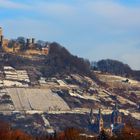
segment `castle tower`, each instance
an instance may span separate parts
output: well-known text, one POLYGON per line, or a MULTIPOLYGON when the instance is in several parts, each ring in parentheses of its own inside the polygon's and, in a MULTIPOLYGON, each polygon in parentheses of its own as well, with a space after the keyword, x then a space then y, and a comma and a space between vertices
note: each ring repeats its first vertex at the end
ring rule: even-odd
POLYGON ((35 38, 27 38, 26 43, 26 47, 29 48, 33 48, 35 43, 35 38))
POLYGON ((27 38, 26 42, 26 46, 27 48, 31 48, 32 43, 32 39, 28 38, 27 38))
POLYGON ((122 123, 122 115, 119 111, 118 109, 118 105, 119 104, 115 103, 115 106, 113 111, 111 115, 111 123, 115 126, 122 123))
POLYGON ((102 115, 101 110, 99 107, 99 112, 97 117, 97 121, 98 133, 102 132, 100 131, 103 130, 104 126, 102 115))
POLYGON ((32 44, 35 44, 35 38, 32 38, 32 44))
POLYGON ((31 43, 31 39, 29 38, 27 38, 26 43, 28 45, 32 44, 31 43))
POLYGON ((1 26, 0 28, 0 36, 4 35, 3 34, 3 31, 1 26))
POLYGON ((3 42, 3 31, 1 26, 0 28, 0 46, 2 46, 3 42))

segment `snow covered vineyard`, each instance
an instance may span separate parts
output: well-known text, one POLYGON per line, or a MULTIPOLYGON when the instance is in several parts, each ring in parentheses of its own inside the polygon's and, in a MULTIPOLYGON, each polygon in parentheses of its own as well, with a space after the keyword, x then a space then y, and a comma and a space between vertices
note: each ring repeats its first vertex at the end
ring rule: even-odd
MULTIPOLYGON (((7 89, 0 90, 0 94, 4 93, 11 98, 11 100, 13 103, 13 110, 18 111, 32 111, 30 110, 42 111, 44 112, 52 110, 55 111, 69 110, 69 107, 65 101, 58 95, 54 93, 52 93, 52 91, 47 89, 43 89, 21 88, 5 88, 7 89)), ((9 110, 11 110, 10 107, 9 110)))
POLYGON ((5 78, 1 79, 0 83, 0 87, 16 87, 14 86, 19 87, 28 87, 28 84, 30 81, 28 74, 26 70, 17 70, 14 68, 10 66, 4 66, 3 70, 2 74, 3 72, 4 77, 5 78))

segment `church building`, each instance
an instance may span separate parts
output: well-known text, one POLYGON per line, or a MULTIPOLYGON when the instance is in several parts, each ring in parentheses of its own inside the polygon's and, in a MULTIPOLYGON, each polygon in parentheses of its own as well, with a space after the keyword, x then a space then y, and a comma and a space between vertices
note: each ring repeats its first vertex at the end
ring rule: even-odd
POLYGON ((99 111, 97 115, 98 116, 94 116, 93 111, 93 109, 91 109, 90 114, 90 124, 91 128, 95 133, 99 133, 103 130, 104 126, 104 124, 102 116, 101 109, 99 109, 99 111))
POLYGON ((97 115, 94 115, 93 113, 93 109, 91 109, 89 116, 90 127, 93 132, 98 134, 103 130, 107 131, 111 136, 114 132, 114 134, 121 131, 124 126, 124 123, 122 121, 122 113, 120 113, 118 107, 117 103, 116 103, 114 108, 109 118, 111 119, 107 120, 103 119, 103 116, 100 108, 97 115), (110 122, 109 124, 105 125, 106 122, 110 122))

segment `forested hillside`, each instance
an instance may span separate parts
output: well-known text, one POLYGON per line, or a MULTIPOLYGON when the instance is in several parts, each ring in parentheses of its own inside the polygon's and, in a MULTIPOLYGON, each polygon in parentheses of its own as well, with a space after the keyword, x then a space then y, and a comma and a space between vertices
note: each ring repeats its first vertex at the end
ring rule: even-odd
POLYGON ((93 66, 93 70, 94 69, 101 71, 101 72, 105 72, 113 74, 122 76, 135 79, 138 80, 140 80, 140 71, 136 71, 130 68, 130 66, 119 61, 115 60, 107 59, 103 59, 105 60, 101 60, 97 62, 95 66, 93 66))
POLYGON ((49 53, 45 60, 45 64, 46 68, 45 66, 43 73, 48 76, 49 75, 58 74, 56 73, 64 74, 75 73, 79 73, 87 75, 90 74, 90 63, 89 61, 82 58, 80 58, 71 54, 67 49, 63 47, 56 43, 52 43, 51 45, 50 43, 50 48, 49 53))
POLYGON ((94 72, 92 72, 90 67, 90 63, 88 60, 81 58, 80 58, 77 56, 72 55, 66 48, 57 43, 54 42, 49 44, 49 51, 48 55, 35 55, 31 56, 29 55, 27 56, 9 53, 2 53, 0 56, 0 62, 1 66, 4 65, 10 65, 18 69, 21 68, 25 69, 28 71, 33 71, 33 74, 35 71, 35 75, 41 75, 45 77, 60 76, 72 74, 77 74, 89 76, 95 80, 98 81, 98 80, 94 74, 94 72))

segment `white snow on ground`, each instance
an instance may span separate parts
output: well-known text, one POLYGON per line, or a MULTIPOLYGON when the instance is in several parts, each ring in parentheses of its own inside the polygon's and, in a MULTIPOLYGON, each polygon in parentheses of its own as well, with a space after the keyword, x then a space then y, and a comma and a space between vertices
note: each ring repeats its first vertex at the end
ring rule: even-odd
POLYGON ((31 108, 31 107, 28 100, 26 93, 26 89, 22 88, 18 89, 20 88, 17 88, 16 91, 17 94, 21 103, 24 110, 30 110, 31 108))
POLYGON ((127 110, 122 109, 118 110, 126 115, 129 115, 131 113, 127 110))
POLYGON ((102 91, 108 95, 113 95, 111 93, 104 89, 104 90, 102 91))
POLYGON ((97 83, 93 81, 90 77, 84 76, 84 77, 86 80, 87 81, 90 83, 91 83, 92 86, 97 87, 98 87, 97 83))
POLYGON ((15 109, 18 110, 23 110, 22 107, 21 103, 20 102, 19 97, 17 93, 16 89, 12 88, 14 89, 10 88, 12 89, 7 89, 7 94, 9 94, 10 95, 12 100, 14 104, 15 109))
POLYGON ((67 111, 48 111, 48 114, 82 114, 89 113, 90 110, 88 109, 82 108, 78 108, 80 109, 75 109, 67 111))
POLYGON ((120 96, 117 96, 117 100, 122 104, 127 104, 127 103, 131 105, 137 106, 137 104, 127 99, 120 96))
POLYGON ((19 88, 7 88, 7 91, 8 93, 11 97, 14 104, 16 110, 36 110, 41 111, 58 110, 69 110, 69 106, 67 104, 61 97, 47 89, 41 89, 19 88))
POLYGON ((18 80, 29 82, 30 82, 28 74, 26 70, 17 70, 17 74, 18 80))
POLYGON ((95 95, 90 96, 86 95, 84 95, 84 99, 88 99, 100 102, 99 98, 95 95))
POLYGON ((75 92, 69 92, 70 95, 74 97, 77 97, 82 99, 89 100, 89 99, 92 100, 100 102, 100 98, 102 98, 107 101, 114 101, 109 97, 108 93, 104 92, 105 91, 100 91, 99 93, 95 95, 91 95, 85 94, 81 95, 75 92))
POLYGON ((53 128, 47 128, 46 130, 48 134, 54 134, 55 132, 53 128))
POLYGON ((118 110, 123 113, 125 114, 123 115, 129 115, 129 114, 134 118, 138 120, 140 120, 140 113, 138 112, 131 112, 127 110, 122 109, 118 110))
POLYGON ((4 66, 4 70, 15 70, 13 67, 9 66, 4 66))
POLYGON ((81 95, 80 95, 77 93, 69 92, 70 95, 74 97, 82 98, 83 99, 87 99, 81 95))
MULTIPOLYGON (((100 102, 100 98, 102 98, 106 101, 110 101, 114 102, 109 96, 108 94, 103 91, 100 91, 99 93, 95 95, 91 95, 85 94, 81 95, 75 92, 69 92, 70 95, 74 97, 77 97, 82 99, 89 100, 89 99, 92 100, 100 102)), ((130 100, 130 102, 131 102, 131 101, 130 100)))
POLYGON ((46 79, 45 77, 41 77, 39 81, 40 85, 45 84, 47 84, 46 79))
POLYGON ((99 92, 98 96, 102 98, 103 98, 110 96, 103 91, 99 91, 99 92))
POLYGON ((14 110, 14 107, 12 105, 8 104, 0 104, 0 111, 10 111, 14 110))
POLYGON ((107 115, 112 113, 112 110, 108 109, 104 109, 103 111, 102 109, 102 114, 106 114, 107 115))
POLYGON ((46 127, 50 127, 50 125, 49 121, 45 118, 44 114, 41 115, 44 122, 44 124, 46 127))
POLYGON ((72 78, 80 82, 82 81, 82 77, 80 75, 76 74, 71 74, 72 78))
POLYGON ((26 113, 27 114, 33 115, 34 114, 43 114, 43 111, 33 110, 27 110, 26 113))
POLYGON ((131 86, 140 86, 140 82, 137 81, 132 79, 127 78, 119 76, 113 75, 103 74, 99 74, 99 76, 101 80, 106 82, 107 81, 112 83, 117 82, 121 84, 123 84, 122 80, 123 81, 125 81, 127 79, 129 80, 129 83, 125 83, 128 84, 131 86))
POLYGON ((64 81, 60 80, 57 80, 58 84, 61 86, 66 86, 67 85, 64 81))
POLYGON ((11 75, 16 75, 17 77, 17 73, 14 71, 6 71, 3 73, 11 75))
MULTIPOLYGON (((73 114, 86 114, 90 112, 90 109, 88 108, 75 108, 75 109, 68 111, 50 111, 47 113, 52 114, 68 114, 66 113, 73 114)), ((107 109, 103 109, 105 110, 102 110, 102 114, 108 114, 112 113, 112 110, 107 109)), ((93 113, 96 114, 100 111, 97 109, 93 109, 93 113)))
POLYGON ((83 95, 83 96, 75 92, 76 93, 70 92, 69 93, 70 95, 74 97, 77 97, 82 99, 89 100, 89 99, 92 100, 100 102, 100 101, 97 96, 93 95, 91 96, 87 95, 83 95))
POLYGON ((5 85, 1 84, 0 83, 0 87, 3 87, 5 85))
POLYGON ((29 86, 25 84, 24 86, 21 82, 8 80, 3 80, 3 85, 6 87, 15 87, 13 86, 20 87, 27 87, 29 86))
MULTIPOLYGON (((140 84, 140 82, 136 81, 137 80, 128 79, 130 83, 135 85, 140 84)), ((119 76, 114 76, 116 75, 110 77, 114 78, 119 79, 123 81, 124 80, 126 80, 126 78, 119 76)))
POLYGON ((136 113, 131 113, 131 116, 138 120, 140 120, 140 113, 134 112, 136 113))
MULTIPOLYGON (((12 81, 10 80, 16 81, 14 82, 21 81, 30 82, 30 80, 28 74, 26 70, 17 70, 12 67, 8 66, 5 66, 4 68, 4 72, 6 80, 7 80, 11 81, 11 86, 13 86, 12 81)), ((21 85, 19 85, 19 82, 18 85, 16 83, 15 86, 19 86, 21 87, 21 85)), ((10 83, 9 81, 7 86, 10 86, 9 82, 10 83)), ((6 82, 5 84, 7 84, 6 82)))

